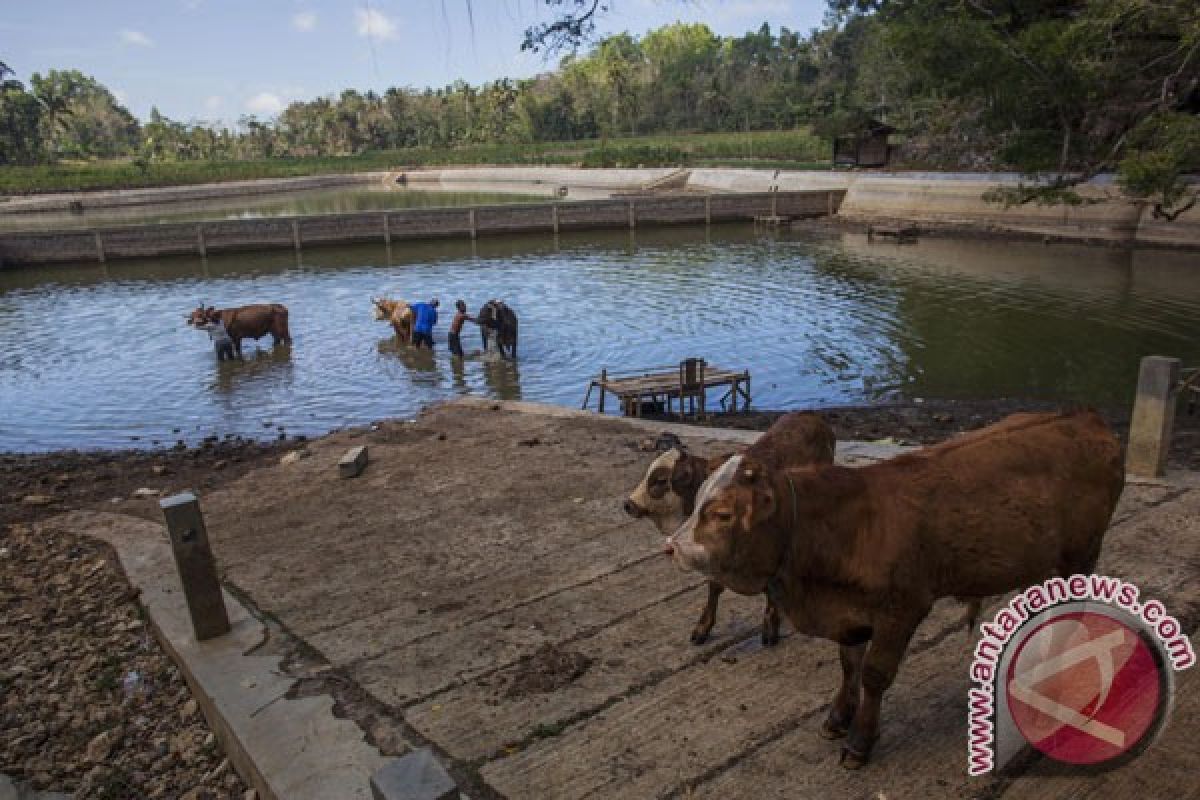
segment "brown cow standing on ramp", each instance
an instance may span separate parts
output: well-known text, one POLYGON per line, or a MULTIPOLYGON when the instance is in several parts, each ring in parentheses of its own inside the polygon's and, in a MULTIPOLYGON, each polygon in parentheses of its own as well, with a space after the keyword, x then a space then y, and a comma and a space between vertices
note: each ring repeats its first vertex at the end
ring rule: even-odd
MULTIPOLYGON (((670 535, 693 512, 696 495, 703 481, 729 458, 729 454, 707 459, 687 453, 680 443, 653 461, 641 483, 631 493, 623 505, 624 512, 636 518, 649 518, 663 535, 670 535)), ((782 415, 745 453, 778 468, 816 464, 832 464, 837 440, 834 433, 820 416, 811 412, 796 412, 782 415)), ((714 625, 719 596, 725 588, 720 582, 709 580, 706 605, 691 634, 690 641, 698 645, 706 642, 714 625)), ((768 596, 763 618, 761 638, 764 645, 774 645, 779 641, 780 615, 768 596)))
POLYGON ((275 345, 282 343, 291 344, 287 307, 281 304, 256 304, 224 309, 201 306, 194 310, 187 319, 188 325, 197 325, 220 319, 233 343, 234 350, 238 358, 242 359, 241 340, 245 338, 257 339, 270 334, 275 345))
POLYGON ((911 636, 939 597, 982 598, 1035 584, 1053 576, 1091 573, 1125 482, 1119 442, 1095 411, 1017 415, 995 425, 921 451, 855 470, 831 465, 778 470, 747 456, 733 456, 699 489, 694 512, 666 544, 678 563, 745 594, 766 590, 799 631, 839 642, 844 679, 821 732, 830 739, 849 735, 841 753, 844 767, 865 765, 877 736, 882 695, 893 681, 911 636))

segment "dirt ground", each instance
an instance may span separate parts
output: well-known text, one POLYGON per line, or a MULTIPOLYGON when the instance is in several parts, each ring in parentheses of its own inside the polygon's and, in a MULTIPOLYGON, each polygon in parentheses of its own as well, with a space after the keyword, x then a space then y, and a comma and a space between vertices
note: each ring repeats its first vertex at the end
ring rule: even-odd
MULTIPOLYGON (((774 649, 758 644, 762 599, 724 595, 711 641, 697 648, 687 638, 704 600, 703 581, 666 563, 651 525, 624 516, 619 505, 655 455, 642 448, 650 434, 619 419, 567 414, 520 413, 493 403, 436 406, 416 421, 382 423, 302 443, 213 443, 199 452, 13 457, 4 460, 7 522, 32 520, 75 504, 161 521, 157 495, 131 496, 135 488, 198 489, 223 579, 293 642, 298 656, 318 665, 304 689, 333 693, 337 708, 389 754, 431 745, 471 798, 682 797, 994 798, 1159 796, 1188 782, 1188 726, 1200 721, 1200 685, 1183 675, 1173 721, 1153 749, 1130 767, 1081 782, 1035 762, 1000 778, 968 779, 965 772, 968 645, 955 604, 940 605, 922 627, 884 707, 883 735, 870 768, 854 774, 837 767, 838 746, 815 733, 839 677, 834 645, 791 633, 774 649), (336 462, 348 446, 368 444, 371 463, 351 481, 337 477, 336 462), (32 493, 57 493, 51 505, 7 502, 32 493), (9 474, 26 482, 11 489, 9 474)), ((1101 570, 1135 581, 1195 631, 1200 609, 1200 490, 1133 485, 1127 489, 1101 559, 1101 570)), ((953 407, 828 412, 840 438, 928 441, 990 421, 984 409, 953 407)), ((722 431, 697 431, 685 440, 701 453, 728 452, 734 445, 722 431)), ((32 614, 33 592, 6 594, 9 615, 32 614)), ((766 413, 717 420, 722 425, 761 429, 772 417, 766 413)), ((24 541, 24 523, 8 525, 5 548, 24 541)), ((61 664, 77 658, 65 646, 61 664)))
MULTIPOLYGON (((367 733, 384 715, 407 746, 432 746, 471 797, 657 797, 1020 798, 1069 796, 1086 790, 1101 798, 1139 791, 1148 797, 1188 782, 1179 753, 1187 751, 1186 724, 1200 720, 1200 696, 1186 674, 1177 697, 1176 722, 1135 767, 1084 780, 1038 773, 1039 763, 1000 778, 968 779, 965 770, 969 642, 953 602, 939 606, 919 631, 885 706, 882 737, 870 768, 854 774, 838 767, 838 746, 816 735, 839 675, 835 646, 791 633, 778 647, 763 649, 757 638, 762 599, 724 596, 712 640, 698 648, 687 641, 704 596, 699 576, 680 572, 658 554, 659 537, 647 523, 624 517, 619 503, 654 456, 640 448, 648 433, 617 419, 523 413, 479 403, 436 407, 414 422, 394 422, 312 441, 307 457, 257 470, 202 497, 210 536, 226 581, 330 668, 318 673, 367 733), (351 481, 337 477, 336 462, 348 446, 368 444, 371 464, 351 481)), ((1135 581, 1194 630, 1200 618, 1200 490, 1136 485, 1128 489, 1102 556, 1101 569, 1135 581)), ((726 451, 733 445, 698 434, 687 441, 700 452, 726 451)), ((152 518, 158 512, 148 500, 125 510, 152 518)))

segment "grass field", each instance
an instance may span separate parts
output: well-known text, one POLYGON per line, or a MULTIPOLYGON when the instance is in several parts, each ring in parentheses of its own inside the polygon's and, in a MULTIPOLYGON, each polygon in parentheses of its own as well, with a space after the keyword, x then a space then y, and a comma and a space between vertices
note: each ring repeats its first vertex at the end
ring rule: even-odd
POLYGON ((359 172, 421 166, 490 164, 495 165, 577 165, 587 163, 638 166, 669 166, 675 164, 697 166, 732 165, 797 169, 820 169, 829 167, 829 144, 805 130, 773 132, 659 135, 618 139, 512 144, 475 145, 449 148, 411 148, 340 157, 283 158, 249 161, 201 161, 134 163, 129 160, 0 168, 0 194, 19 194, 182 185, 212 182, 359 172))

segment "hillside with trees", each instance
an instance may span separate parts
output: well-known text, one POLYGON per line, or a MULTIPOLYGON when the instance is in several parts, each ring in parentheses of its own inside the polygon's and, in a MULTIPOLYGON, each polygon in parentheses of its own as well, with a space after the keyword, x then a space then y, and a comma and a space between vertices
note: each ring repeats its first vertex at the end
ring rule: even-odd
MULTIPOLYGON (((98 81, 73 69, 34 74, 26 88, 0 63, 0 164, 47 164, 73 159, 125 158, 139 164, 355 156, 392 150, 403 164, 405 151, 617 139, 635 136, 812 129, 827 139, 875 117, 899 129, 899 165, 935 169, 1014 170, 1036 177, 993 198, 1003 202, 1080 202, 1071 187, 1102 172, 1116 172, 1128 195, 1154 200, 1161 215, 1177 215, 1197 201, 1184 176, 1200 169, 1200 3, 1184 0, 830 0, 825 26, 806 34, 765 25, 742 36, 720 37, 703 24, 674 24, 637 36, 625 33, 590 41, 601 5, 591 0, 547 0, 561 12, 557 21, 528 31, 525 47, 568 52, 555 69, 533 78, 431 88, 393 87, 381 93, 355 91, 291 104, 273 120, 243 116, 234 128, 167 119, 156 110, 140 125, 98 81)), ((671 160, 687 147, 642 153, 642 160, 671 160)), ((774 156, 811 160, 812 147, 774 156)))

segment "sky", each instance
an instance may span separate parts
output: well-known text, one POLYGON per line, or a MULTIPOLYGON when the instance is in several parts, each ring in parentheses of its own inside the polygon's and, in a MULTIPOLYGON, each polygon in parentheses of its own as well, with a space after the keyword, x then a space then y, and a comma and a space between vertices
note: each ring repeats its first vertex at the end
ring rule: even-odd
MULTIPOLYGON (((138 117, 145 120, 153 106, 172 119, 232 124, 244 113, 268 119, 292 101, 337 93, 346 88, 381 91, 391 86, 440 87, 461 79, 474 84, 503 77, 522 78, 553 68, 558 61, 520 51, 524 28, 550 18, 543 0, 149 0, 0 0, 0 58, 22 78, 51 69, 78 69, 102 82, 138 117)), ((676 21, 704 22, 720 35, 740 35, 765 23, 806 33, 821 23, 826 0, 609 0, 612 9, 599 26, 601 34, 627 31, 636 34, 676 21)))

